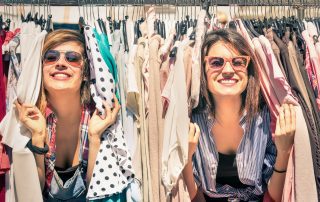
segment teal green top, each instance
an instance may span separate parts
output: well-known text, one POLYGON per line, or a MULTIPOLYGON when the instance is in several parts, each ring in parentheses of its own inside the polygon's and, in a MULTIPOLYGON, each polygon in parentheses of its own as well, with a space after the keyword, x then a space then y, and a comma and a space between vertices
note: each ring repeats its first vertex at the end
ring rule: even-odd
MULTIPOLYGON (((104 33, 98 34, 97 30, 94 28, 93 30, 96 37, 96 38, 101 55, 113 77, 115 82, 116 87, 118 83, 118 75, 117 65, 113 56, 110 51, 110 46, 107 35, 104 33)), ((119 92, 120 91, 116 90, 116 96, 120 103, 120 99, 119 92)))
POLYGON ((121 193, 112 195, 111 197, 107 197, 103 199, 91 200, 89 201, 92 202, 126 202, 126 191, 124 191, 121 193))

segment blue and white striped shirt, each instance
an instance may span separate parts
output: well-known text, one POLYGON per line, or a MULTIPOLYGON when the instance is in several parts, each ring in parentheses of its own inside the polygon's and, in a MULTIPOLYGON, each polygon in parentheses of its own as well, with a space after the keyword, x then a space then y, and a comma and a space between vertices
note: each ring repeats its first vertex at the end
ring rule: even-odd
POLYGON ((202 189, 204 193, 210 197, 219 198, 226 197, 230 199, 238 199, 246 201, 254 201, 260 199, 266 190, 267 188, 267 184, 273 172, 273 167, 275 163, 276 155, 276 148, 272 138, 269 125, 270 123, 270 115, 266 106, 253 120, 251 125, 247 131, 246 128, 246 114, 240 120, 240 124, 244 131, 244 133, 236 154, 236 160, 239 178, 242 183, 249 186, 247 188, 237 189, 227 185, 221 185, 216 182, 216 177, 219 157, 211 131, 214 121, 209 117, 207 113, 196 113, 192 114, 192 121, 199 125, 201 132, 197 149, 193 157, 193 171, 195 180, 198 186, 202 189))

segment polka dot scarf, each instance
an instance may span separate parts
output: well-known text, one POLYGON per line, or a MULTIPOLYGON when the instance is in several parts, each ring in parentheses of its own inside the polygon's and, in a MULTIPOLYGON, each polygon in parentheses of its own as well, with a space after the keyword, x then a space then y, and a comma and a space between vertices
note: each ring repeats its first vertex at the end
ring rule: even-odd
MULTIPOLYGON (((121 192, 125 189, 134 177, 131 158, 126 145, 120 119, 118 118, 115 124, 107 129, 102 136, 100 147, 95 164, 87 195, 88 200, 105 198, 121 192)), ((84 31, 86 43, 86 50, 90 65, 90 72, 91 76, 90 81, 90 88, 93 99, 100 114, 105 115, 104 105, 103 107, 102 99, 106 101, 111 106, 113 106, 113 94, 115 91, 115 87, 114 80, 103 58, 100 53, 95 34, 93 28, 89 26, 85 26, 84 31)))

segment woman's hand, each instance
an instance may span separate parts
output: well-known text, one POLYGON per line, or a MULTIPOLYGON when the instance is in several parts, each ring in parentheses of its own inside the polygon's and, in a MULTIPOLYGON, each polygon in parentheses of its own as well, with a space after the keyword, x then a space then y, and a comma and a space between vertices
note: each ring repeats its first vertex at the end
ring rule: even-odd
POLYGON ((114 96, 115 103, 112 111, 111 109, 105 101, 103 101, 103 102, 105 109, 105 117, 100 116, 98 110, 96 109, 91 118, 89 122, 89 127, 88 131, 89 135, 89 141, 100 141, 101 136, 105 130, 113 124, 114 124, 117 118, 117 115, 121 107, 115 95, 114 96))
POLYGON ((46 121, 44 117, 40 111, 37 107, 31 104, 21 104, 16 100, 14 103, 18 111, 19 115, 19 119, 22 124, 27 128, 29 129, 32 134, 32 139, 38 139, 44 142, 45 142, 46 136, 46 121))
POLYGON ((200 130, 199 126, 195 123, 190 123, 189 126, 189 144, 188 157, 188 161, 190 162, 192 161, 192 157, 196 150, 200 134, 200 130))
POLYGON ((275 137, 275 144, 278 152, 289 153, 290 153, 292 147, 294 142, 294 138, 296 127, 296 116, 295 107, 291 104, 283 104, 280 108, 279 112, 279 116, 277 120, 276 126, 275 137))

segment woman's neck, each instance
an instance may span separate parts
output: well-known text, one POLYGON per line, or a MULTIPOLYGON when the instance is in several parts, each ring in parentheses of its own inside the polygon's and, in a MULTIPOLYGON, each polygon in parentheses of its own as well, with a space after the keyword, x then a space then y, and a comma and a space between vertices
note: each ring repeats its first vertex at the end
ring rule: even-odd
POLYGON ((225 126, 229 126, 235 123, 238 123, 240 119, 241 105, 242 99, 241 101, 241 96, 236 96, 238 97, 233 96, 235 97, 226 97, 214 98, 215 102, 215 119, 220 125, 225 126))
POLYGON ((59 123, 70 124, 79 124, 79 123, 81 116, 81 107, 80 96, 79 94, 75 95, 74 94, 70 95, 65 95, 65 94, 62 96, 49 96, 48 94, 48 103, 50 104, 50 108, 52 109, 56 116, 59 122, 59 123))

